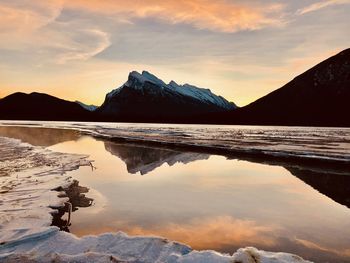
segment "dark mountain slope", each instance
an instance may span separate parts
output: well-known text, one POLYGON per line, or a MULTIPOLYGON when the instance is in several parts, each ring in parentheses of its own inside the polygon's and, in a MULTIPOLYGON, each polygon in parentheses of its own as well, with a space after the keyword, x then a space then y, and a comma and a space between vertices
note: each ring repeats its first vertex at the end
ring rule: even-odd
POLYGON ((86 110, 77 103, 64 100, 45 94, 37 93, 26 94, 24 93, 14 93, 0 100, 0 119, 7 120, 40 120, 63 121, 83 121, 91 119, 91 112, 86 110))
POLYGON ((247 106, 239 109, 229 114, 225 114, 219 117, 218 121, 227 123, 236 124, 277 125, 296 125, 319 126, 350 126, 350 49, 346 49, 338 54, 324 61, 297 77, 281 88, 261 98, 247 106))

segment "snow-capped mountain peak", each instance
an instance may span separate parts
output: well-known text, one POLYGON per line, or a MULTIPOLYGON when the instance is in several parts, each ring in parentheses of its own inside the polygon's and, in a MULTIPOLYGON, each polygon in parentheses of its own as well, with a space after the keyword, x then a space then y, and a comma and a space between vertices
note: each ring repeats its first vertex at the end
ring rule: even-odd
POLYGON ((174 81, 170 81, 167 85, 165 82, 149 72, 143 70, 141 74, 137 71, 133 71, 129 74, 127 82, 120 87, 107 94, 106 99, 102 106, 99 108, 99 112, 102 112, 107 115, 120 116, 133 116, 139 119, 149 118, 153 119, 162 118, 170 118, 169 116, 176 118, 186 117, 190 115, 200 116, 202 114, 232 110, 236 108, 236 105, 213 93, 208 89, 200 88, 189 84, 179 85, 174 81))
POLYGON ((160 79, 154 75, 147 71, 142 71, 142 76, 148 81, 160 86, 167 86, 165 82, 164 82, 160 79))
POLYGON ((132 88, 136 90, 142 90, 146 82, 148 82, 153 84, 159 88, 163 88, 168 86, 161 80, 154 75, 150 73, 147 71, 142 71, 142 74, 136 71, 131 71, 133 72, 130 72, 128 77, 128 81, 120 87, 111 91, 111 92, 107 94, 107 98, 109 99, 114 96, 118 94, 124 87, 127 87, 132 88))
POLYGON ((211 92, 211 90, 209 89, 200 88, 189 84, 180 85, 175 82, 176 81, 172 81, 167 85, 177 92, 183 95, 192 97, 201 101, 212 104, 215 104, 228 110, 233 109, 237 107, 234 103, 228 102, 227 100, 220 96, 218 96, 211 92))

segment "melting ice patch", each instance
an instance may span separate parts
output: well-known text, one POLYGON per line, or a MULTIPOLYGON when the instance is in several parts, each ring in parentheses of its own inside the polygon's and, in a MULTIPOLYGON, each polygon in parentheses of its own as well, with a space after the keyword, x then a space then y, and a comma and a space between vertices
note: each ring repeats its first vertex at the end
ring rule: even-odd
POLYGON ((62 175, 83 165, 88 165, 87 156, 58 153, 52 152, 41 147, 35 147, 28 144, 22 143, 18 140, 0 137, 0 155, 2 158, 0 162, 0 243, 3 244, 27 237, 46 230, 51 225, 52 219, 53 208, 62 206, 67 199, 57 197, 63 193, 51 190, 60 186, 64 188, 70 185, 73 181, 70 177, 62 175))

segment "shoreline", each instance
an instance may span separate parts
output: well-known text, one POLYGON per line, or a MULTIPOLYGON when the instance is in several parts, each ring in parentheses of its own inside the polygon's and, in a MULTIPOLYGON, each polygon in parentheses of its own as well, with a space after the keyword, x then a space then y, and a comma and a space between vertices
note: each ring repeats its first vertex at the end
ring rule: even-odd
MULTIPOLYGON (((178 134, 169 130, 162 130, 162 136, 164 132, 163 138, 153 134, 152 126, 148 127, 145 131, 131 131, 132 135, 125 135, 125 128, 120 127, 112 128, 108 127, 104 128, 95 123, 98 126, 90 125, 94 123, 74 123, 54 122, 49 124, 41 122, 29 122, 23 121, 22 123, 18 122, 12 123, 0 123, 0 127, 21 127, 71 131, 79 132, 80 134, 91 136, 97 139, 120 143, 134 144, 146 146, 163 148, 173 150, 219 155, 232 159, 239 159, 273 165, 286 165, 294 167, 304 167, 314 171, 322 172, 326 169, 335 173, 344 174, 350 170, 350 152, 344 152, 336 154, 308 149, 309 151, 299 142, 298 148, 293 150, 288 149, 290 138, 282 139, 266 146, 252 145, 250 141, 244 142, 240 145, 241 138, 237 138, 237 144, 229 145, 225 145, 225 141, 220 140, 216 143, 208 143, 211 139, 204 141, 200 138, 190 137, 186 134, 178 134), (285 143, 285 148, 277 148, 273 150, 269 149, 270 145, 273 148, 276 144, 279 145, 285 143), (171 139, 176 137, 176 141, 171 139)), ((321 146, 327 148, 327 141, 319 143, 321 146)), ((349 139, 344 142, 350 145, 350 128, 348 132, 349 139)), ((262 141, 265 143, 266 137, 261 137, 262 141)), ((288 127, 291 128, 304 128, 302 127, 288 127)), ((287 127, 274 127, 284 129, 287 127)), ((338 128, 329 128, 333 130, 338 128)), ((279 136, 285 136, 283 133, 279 136)), ((118 126, 118 123, 113 124, 118 126)))

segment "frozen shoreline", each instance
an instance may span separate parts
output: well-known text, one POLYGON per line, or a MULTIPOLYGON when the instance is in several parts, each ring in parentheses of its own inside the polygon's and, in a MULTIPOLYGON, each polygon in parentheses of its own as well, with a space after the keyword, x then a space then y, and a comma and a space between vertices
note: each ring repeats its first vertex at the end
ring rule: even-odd
POLYGON ((350 154, 348 150, 350 146, 350 128, 305 127, 263 126, 236 126, 214 125, 197 125, 153 124, 109 123, 67 122, 16 121, 1 121, 0 125, 50 128, 74 130, 98 138, 120 142, 131 142, 149 145, 168 146, 174 148, 184 149, 229 156, 233 158, 241 157, 251 157, 272 160, 282 160, 301 162, 322 165, 340 166, 347 169, 350 167, 350 154))
POLYGON ((295 255, 283 253, 275 253, 260 251, 254 248, 241 249, 231 256, 212 251, 196 251, 185 245, 165 239, 156 237, 130 237, 123 233, 108 233, 96 236, 89 236, 78 238, 71 234, 60 231, 57 227, 51 226, 52 218, 52 213, 57 212, 54 208, 62 207, 67 200, 63 192, 52 191, 53 189, 69 187, 74 181, 65 173, 81 166, 90 164, 86 156, 59 153, 55 153, 40 147, 36 147, 23 143, 18 140, 0 137, 0 153, 5 157, 0 164, 1 181, 0 238, 0 262, 46 262, 52 260, 59 262, 66 262, 74 260, 76 262, 194 262, 279 262, 308 262, 295 255))

